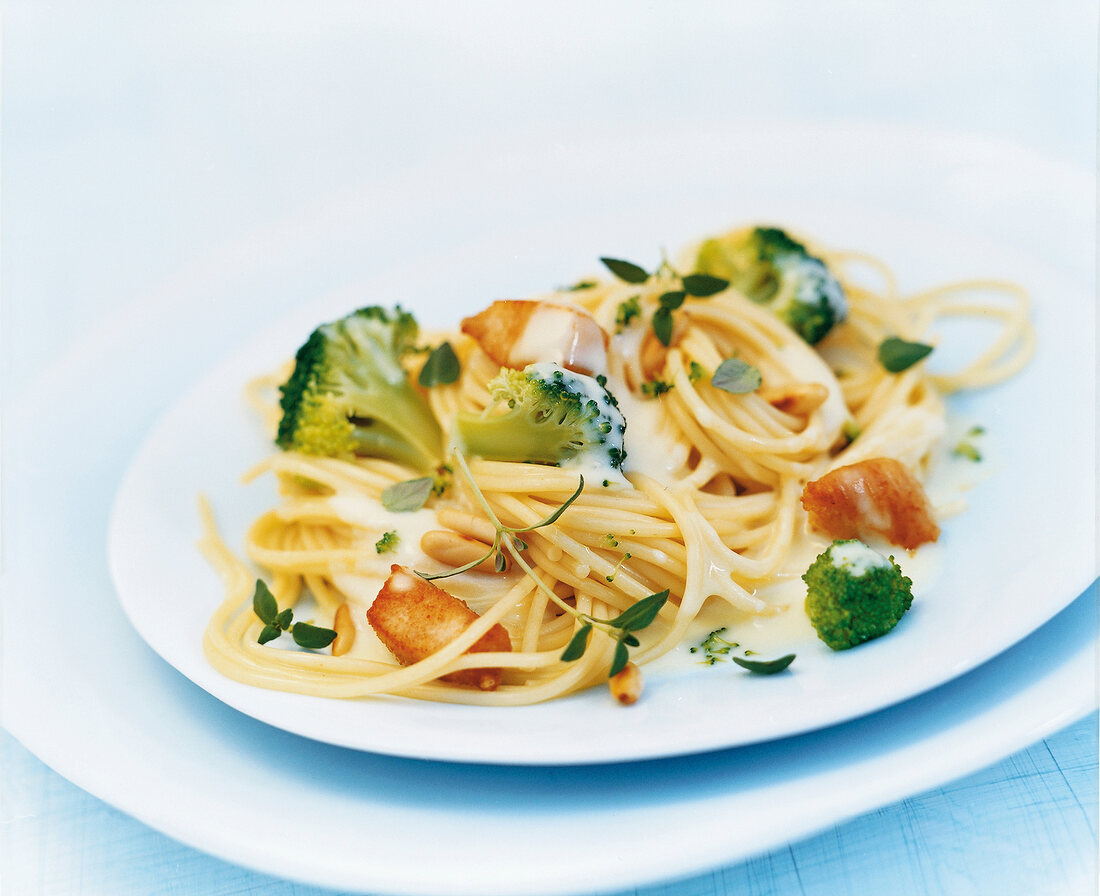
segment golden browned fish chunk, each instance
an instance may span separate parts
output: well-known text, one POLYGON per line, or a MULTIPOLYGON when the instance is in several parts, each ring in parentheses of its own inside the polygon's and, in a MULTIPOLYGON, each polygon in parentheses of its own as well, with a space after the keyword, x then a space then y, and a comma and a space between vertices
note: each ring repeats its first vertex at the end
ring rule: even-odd
MULTIPOLYGON (((410 665, 424 659, 453 641, 479 617, 466 603, 400 565, 393 564, 390 574, 367 613, 367 620, 383 643, 403 665, 410 665)), ((445 676, 442 680, 486 690, 495 690, 501 681, 500 668, 465 669, 445 676)), ((511 644, 507 630, 498 623, 469 648, 469 653, 486 652, 511 652, 511 644)))
POLYGON ((802 505, 808 511, 811 526, 835 539, 849 539, 874 534, 910 551, 925 543, 936 541, 940 531, 932 516, 931 508, 921 483, 903 464, 893 458, 879 457, 835 469, 817 480, 807 483, 802 494, 802 505))
POLYGON ((476 340, 488 356, 499 366, 520 369, 536 362, 554 362, 575 372, 590 375, 606 371, 607 335, 592 316, 582 308, 565 304, 535 300, 498 300, 476 315, 464 319, 461 323, 462 331, 476 340))

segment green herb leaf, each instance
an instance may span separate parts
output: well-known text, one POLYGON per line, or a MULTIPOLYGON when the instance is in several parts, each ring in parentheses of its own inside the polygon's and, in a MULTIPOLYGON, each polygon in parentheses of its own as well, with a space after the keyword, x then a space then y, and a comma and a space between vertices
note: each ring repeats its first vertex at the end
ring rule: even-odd
POLYGON ((686 298, 687 294, 684 290, 666 292, 661 294, 658 299, 661 308, 666 308, 670 310, 674 310, 681 307, 686 298))
POLYGON ((302 647, 310 649, 319 649, 329 646, 335 638, 337 634, 334 630, 300 622, 295 624, 291 630, 291 635, 296 644, 302 647))
POLYGON ((587 280, 582 280, 569 287, 568 286, 568 291, 580 291, 594 288, 599 285, 597 281, 587 280))
POLYGON ((293 609, 287 608, 278 613, 270 625, 285 631, 290 627, 293 617, 293 609))
POLYGON ((434 484, 434 477, 422 477, 393 484, 387 487, 382 491, 381 498, 382 504, 385 509, 392 512, 409 512, 418 510, 422 508, 432 493, 434 484))
POLYGON ((673 330, 672 312, 669 308, 662 306, 655 311, 652 317, 652 328, 654 333, 658 339, 663 345, 668 346, 671 341, 673 330))
POLYGON ((562 661, 569 662, 575 661, 583 656, 587 648, 589 639, 593 628, 592 623, 585 623, 576 631, 560 658, 562 661))
POLYGON ((960 442, 953 450, 954 455, 965 458, 977 463, 981 461, 982 457, 978 449, 973 445, 967 442, 960 442))
POLYGON ((878 358, 883 367, 888 371, 894 373, 902 372, 915 364, 930 354, 933 349, 931 345, 915 342, 909 342, 896 337, 890 337, 883 341, 878 350, 878 358))
POLYGON ((711 384, 717 388, 733 394, 740 394, 751 393, 760 387, 762 380, 760 372, 757 368, 740 359, 732 358, 722 362, 716 370, 711 379, 711 384))
POLYGON ((444 341, 432 351, 419 373, 418 382, 422 387, 429 388, 433 386, 450 384, 457 380, 461 371, 460 363, 449 341, 444 341))
POLYGON ((253 600, 253 608, 256 615, 262 622, 269 625, 273 622, 278 612, 277 602, 266 583, 261 580, 257 580, 253 600))
POLYGON ((432 493, 440 497, 450 487, 453 477, 453 471, 449 465, 443 465, 438 468, 436 473, 433 477, 432 493))
POLYGON ((639 266, 629 261, 605 257, 601 257, 600 261, 619 279, 629 283, 642 283, 649 279, 649 273, 639 266))
POLYGON ((641 314, 641 308, 639 298, 636 294, 618 305, 615 322, 616 324, 616 332, 620 332, 631 323, 632 320, 641 314))
POLYGON ((626 665, 629 660, 629 652, 626 645, 621 641, 617 644, 611 666, 609 670, 609 678, 613 677, 621 671, 626 665))
POLYGON ((674 385, 665 381, 657 379, 649 381, 643 382, 641 386, 641 391, 643 395, 655 398, 673 389, 674 385))
POLYGON ((729 280, 701 273, 693 273, 682 278, 683 287, 688 294, 694 297, 709 297, 728 288, 729 280))
POLYGON ((743 659, 732 655, 731 660, 738 665, 753 673, 766 675, 775 674, 783 671, 792 663, 796 656, 795 654, 789 654, 774 660, 768 661, 759 661, 743 659))
POLYGON ((258 638, 258 643, 262 645, 279 637, 283 633, 281 629, 272 624, 266 624, 263 628, 258 638))
POLYGON ((661 592, 655 593, 639 601, 615 618, 608 621, 608 624, 627 632, 636 631, 643 629, 652 623, 669 597, 669 588, 661 592))
POLYGON ((640 646, 640 641, 633 634, 626 633, 620 640, 629 647, 636 647, 640 646))
POLYGON ((506 555, 501 551, 497 551, 494 560, 494 568, 496 572, 501 573, 507 571, 507 567, 508 565, 506 555))

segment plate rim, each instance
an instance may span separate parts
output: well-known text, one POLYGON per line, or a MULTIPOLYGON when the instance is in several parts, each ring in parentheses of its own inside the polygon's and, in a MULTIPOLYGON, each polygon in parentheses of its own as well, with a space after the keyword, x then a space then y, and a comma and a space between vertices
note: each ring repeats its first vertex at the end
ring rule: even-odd
MULTIPOLYGON (((69 720, 52 715, 35 716, 25 711, 27 698, 34 698, 33 686, 15 677, 0 694, 1 721, 16 738, 54 770, 97 797, 174 838, 238 864, 245 864, 261 872, 287 875, 315 885, 320 883, 324 872, 300 863, 294 867, 277 863, 286 857, 254 850, 247 856, 235 850, 232 843, 218 838, 212 828, 176 814, 185 810, 179 806, 161 805, 159 814, 150 811, 141 788, 135 788, 131 779, 120 782, 117 769, 77 758, 63 739, 51 737, 50 722, 70 725, 69 720)), ((926 780, 910 781, 893 793, 879 792, 867 805, 850 807, 849 814, 857 814, 985 765, 1095 709, 1095 695, 1079 675, 1070 679, 1075 688, 1069 709, 1059 701, 1068 700, 1071 691, 1055 691, 1050 700, 1024 700, 1022 708, 1037 715, 1036 724, 1016 729, 1021 717, 1008 713, 1004 730, 1013 731, 1014 741, 1007 743, 988 728, 977 727, 975 734, 988 736, 987 750, 977 755, 968 752, 977 741, 963 738, 960 750, 952 754, 956 759, 966 757, 968 765, 945 765, 929 770, 926 780)), ((32 419, 37 397, 50 392, 61 376, 99 356, 99 343, 104 337, 103 329, 83 337, 79 344, 64 352, 11 406, 12 419, 32 419)), ((387 887, 390 891, 413 894, 435 892, 431 881, 409 879, 418 869, 404 869, 406 877, 364 883, 362 878, 350 884, 356 887, 387 887)), ((662 877, 701 871, 719 862, 736 861, 748 857, 727 843, 723 849, 716 849, 696 859, 689 868, 659 870, 662 877)), ((756 847, 748 854, 785 842, 800 833, 793 830, 773 837, 770 846, 756 847)), ((1094 669, 1095 643, 1088 648, 1089 659, 1080 658, 1079 668, 1094 669)), ((10 571, 0 571, 0 581, 26 585, 10 571)), ((138 641, 119 612, 118 618, 127 641, 138 641)), ((151 789, 168 786, 161 779, 145 770, 151 789)), ((845 815, 826 815, 814 828, 842 820, 845 815)), ((205 714, 192 722, 206 728, 212 720, 205 714)), ((166 681, 173 681, 176 674, 164 664, 166 681)), ((922 735, 916 745, 927 750, 929 740, 922 735)), ((602 878, 604 887, 626 885, 617 878, 613 885, 602 878)), ((211 714, 223 705, 211 698, 211 714)), ((654 882, 653 876, 637 880, 638 885, 654 882)), ((104 509, 97 502, 92 512, 95 517, 104 509)), ((331 886, 350 885, 330 878, 331 886)), ((160 664, 150 651, 147 660, 160 664)), ((310 749, 308 742, 302 741, 302 752, 310 749)), ((938 759, 946 759, 946 751, 939 751, 938 759)), ((192 687, 180 678, 185 690, 192 687)), ((596 885, 588 879, 587 888, 596 885)), ((134 646, 141 652, 142 642, 134 646)))
MULTIPOLYGON (((279 717, 278 709, 268 706, 267 697, 259 698, 265 707, 258 711, 247 697, 242 700, 238 686, 207 670, 203 675, 191 669, 179 669, 197 685, 234 708, 275 727, 282 727, 302 736, 341 746, 406 757, 439 761, 537 765, 551 761, 547 753, 528 756, 521 753, 480 752, 474 747, 436 742, 410 750, 388 739, 365 742, 348 737, 327 736, 299 725, 288 726, 279 717)), ((921 685, 904 690, 891 701, 858 706, 849 711, 800 726, 791 726, 734 741, 716 740, 639 748, 627 755, 592 748, 553 758, 557 763, 612 763, 627 760, 644 760, 677 755, 686 755, 794 735, 844 722, 878 710, 897 701, 908 699, 948 680, 943 675, 929 678, 921 685)), ((170 422, 175 409, 249 353, 245 347, 230 353, 192 385, 150 431, 124 476, 111 510, 108 539, 112 578, 122 597, 123 609, 143 638, 164 656, 162 649, 150 639, 126 594, 132 591, 118 565, 117 543, 124 497, 128 497, 135 473, 149 445, 170 422)), ((1003 651, 1064 608, 1095 577, 1095 571, 1080 570, 1067 584, 1069 595, 1033 619, 1029 629, 1018 632, 1012 640, 1000 642, 977 653, 951 674, 957 675, 974 668, 1003 651)), ((281 329, 284 322, 276 322, 265 332, 269 335, 281 329)), ((468 713, 484 712, 494 714, 491 708, 465 708, 468 713)), ((296 703, 302 698, 291 694, 286 701, 296 703)), ((516 708, 509 708, 508 713, 516 715, 516 708)))

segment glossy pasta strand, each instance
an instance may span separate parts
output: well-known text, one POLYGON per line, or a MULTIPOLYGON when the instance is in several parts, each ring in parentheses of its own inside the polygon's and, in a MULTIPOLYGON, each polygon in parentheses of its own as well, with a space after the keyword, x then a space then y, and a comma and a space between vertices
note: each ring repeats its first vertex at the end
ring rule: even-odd
MULTIPOLYGON (((564 663, 560 655, 581 624, 572 613, 610 619, 652 593, 668 589, 671 596, 632 658, 648 663, 679 645, 708 601, 718 597, 740 618, 783 611, 758 595, 784 575, 806 532, 799 499, 804 482, 831 468, 878 456, 894 457, 920 474, 944 432, 945 394, 1002 381, 1026 364, 1035 348, 1027 294, 1016 285, 981 279, 902 296, 890 267, 868 254, 817 249, 845 284, 850 315, 816 347, 810 347, 766 309, 731 289, 705 299, 688 299, 677 312, 678 337, 661 355, 657 375, 671 388, 656 398, 640 393, 646 374, 639 355, 659 296, 679 283, 667 270, 638 285, 607 279, 590 288, 543 297, 584 307, 609 335, 609 376, 627 416, 625 480, 586 481, 584 491, 554 525, 523 533, 523 557, 542 585, 515 567, 504 573, 468 573, 438 582, 476 606, 480 617, 447 646, 420 662, 403 667, 372 642, 364 613, 393 560, 375 548, 386 527, 406 530, 404 549, 418 568, 441 571, 432 558, 417 554, 416 534, 403 517, 380 513, 382 490, 418 474, 389 461, 274 453, 245 474, 245 481, 272 475, 279 486, 278 504, 255 520, 243 539, 246 563, 220 538, 210 507, 202 504, 202 548, 225 583, 224 598, 212 614, 203 645, 211 664, 225 675, 258 686, 345 699, 387 694, 444 702, 512 707, 559 698, 605 681, 617 643, 597 626, 581 659, 564 663), (343 602, 352 606, 359 632, 353 652, 343 656, 257 644, 260 625, 249 602, 257 575, 265 577, 282 606, 306 607, 323 625, 343 602), (938 324, 957 317, 978 318, 995 329, 987 344, 956 371, 931 374, 923 363, 894 375, 877 363, 876 348, 887 336, 932 340, 938 324), (819 383, 830 397, 809 411, 782 410, 761 394, 731 394, 711 384, 710 377, 721 362, 735 356, 758 369, 766 386, 819 383), (500 687, 486 692, 439 682, 440 675, 489 663, 503 670, 500 687), (497 622, 509 629, 513 651, 470 655, 465 651, 497 622), (623 304, 636 300, 645 313, 623 326, 623 304)), ((577 485, 577 470, 536 464, 470 459, 469 468, 481 496, 504 526, 533 526, 569 499, 577 485)), ((500 371, 477 344, 459 332, 439 332, 432 339, 452 341, 462 365, 458 381, 427 390, 427 399, 449 445, 451 422, 459 411, 482 413, 490 404, 487 383, 500 371)), ((494 531, 469 486, 456 476, 443 494, 430 500, 427 511, 437 528, 486 541, 494 531)), ((247 393, 264 429, 272 433, 278 421, 277 388, 289 372, 286 367, 252 381, 247 393)))

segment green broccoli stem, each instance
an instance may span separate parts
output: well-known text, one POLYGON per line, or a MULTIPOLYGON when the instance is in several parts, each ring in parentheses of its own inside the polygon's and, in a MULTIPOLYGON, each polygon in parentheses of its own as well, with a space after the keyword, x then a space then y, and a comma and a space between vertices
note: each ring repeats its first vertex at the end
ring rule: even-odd
POLYGON ((558 464, 564 456, 569 455, 567 434, 565 430, 552 429, 534 422, 528 413, 518 409, 512 409, 503 416, 490 418, 470 417, 462 420, 460 424, 462 437, 466 448, 476 455, 491 460, 511 460, 521 457, 533 463, 558 464))

